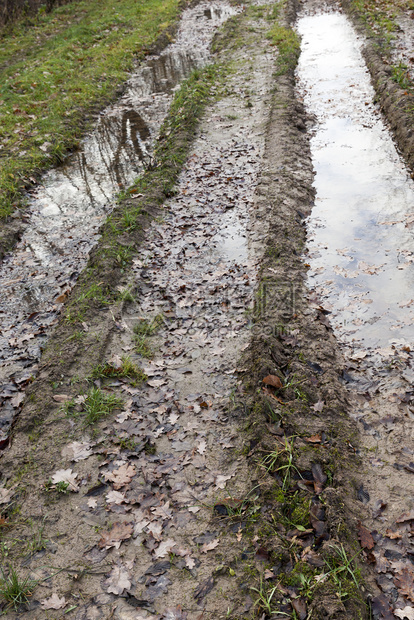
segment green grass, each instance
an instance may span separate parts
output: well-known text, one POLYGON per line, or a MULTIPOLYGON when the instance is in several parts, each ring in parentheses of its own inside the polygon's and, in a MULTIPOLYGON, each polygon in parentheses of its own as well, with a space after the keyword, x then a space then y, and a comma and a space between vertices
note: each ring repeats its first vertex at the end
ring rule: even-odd
POLYGON ((300 54, 300 41, 299 37, 293 29, 284 27, 278 24, 272 27, 267 36, 267 37, 272 43, 278 47, 277 69, 276 74, 279 75, 284 75, 295 68, 300 54))
POLYGON ((118 85, 124 82, 133 66, 134 57, 142 57, 145 51, 178 15, 178 0, 76 0, 47 14, 43 13, 31 19, 21 20, 0 34, 0 218, 7 217, 19 203, 21 188, 37 170, 46 168, 61 159, 69 148, 76 147, 83 133, 85 113, 113 98, 118 85))
MULTIPOLYGON (((100 421, 103 418, 112 413, 114 409, 122 407, 123 403, 122 399, 115 395, 104 391, 96 387, 92 387, 88 392, 85 399, 82 404, 82 410, 80 414, 75 410, 76 400, 73 399, 64 404, 63 410, 67 415, 76 417, 80 415, 84 416, 84 421, 85 425, 93 425, 100 421)), ((67 488, 60 488, 58 491, 65 492, 67 488)))
POLYGON ((1 569, 0 580, 0 595, 8 605, 9 608, 12 607, 17 611, 20 605, 27 605, 34 589, 38 582, 32 579, 31 580, 27 574, 23 579, 11 566, 8 573, 1 569))
POLYGON ((123 356, 121 361, 122 363, 118 366, 112 363, 108 362, 98 365, 93 371, 91 377, 92 379, 101 378, 106 378, 110 377, 115 378, 127 378, 133 380, 134 383, 141 382, 147 379, 147 377, 139 367, 127 356, 123 356))

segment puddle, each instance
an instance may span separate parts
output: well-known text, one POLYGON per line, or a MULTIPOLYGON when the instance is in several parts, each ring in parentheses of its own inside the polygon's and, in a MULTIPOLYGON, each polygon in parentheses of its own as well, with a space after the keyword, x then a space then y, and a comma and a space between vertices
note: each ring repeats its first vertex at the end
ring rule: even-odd
POLYGON ((129 186, 142 171, 144 163, 149 160, 153 145, 170 104, 176 87, 194 68, 204 66, 209 59, 209 45, 218 26, 241 9, 231 7, 224 2, 204 3, 184 11, 176 39, 161 55, 149 58, 129 79, 125 93, 117 103, 104 111, 93 133, 83 141, 81 150, 70 157, 64 165, 46 174, 39 189, 31 195, 27 227, 21 241, 0 267, 0 358, 2 366, 0 370, 0 441, 2 427, 4 435, 22 398, 21 391, 28 379, 36 374, 36 366, 48 333, 56 321, 60 306, 56 301, 59 296, 72 287, 85 264, 90 250, 97 241, 100 226, 112 208, 115 195, 124 187, 129 186))
POLYGON ((298 68, 298 88, 307 109, 316 119, 311 141, 315 177, 316 201, 308 223, 308 254, 305 259, 310 265, 308 282, 314 307, 321 305, 330 312, 329 319, 350 367, 344 377, 352 403, 352 414, 361 433, 363 445, 364 483, 358 493, 358 499, 367 505, 369 516, 365 525, 376 531, 375 564, 379 574, 377 582, 394 609, 410 604, 399 587, 397 576, 413 566, 408 558, 414 550, 405 533, 411 521, 399 521, 401 514, 414 508, 414 498, 407 491, 414 483, 413 421, 414 417, 414 366, 411 352, 414 346, 414 185, 373 102, 374 92, 361 53, 361 42, 346 17, 337 12, 303 16, 296 26, 302 38, 302 53, 298 68), (399 563, 387 562, 386 570, 381 570, 379 563, 384 556, 399 563))

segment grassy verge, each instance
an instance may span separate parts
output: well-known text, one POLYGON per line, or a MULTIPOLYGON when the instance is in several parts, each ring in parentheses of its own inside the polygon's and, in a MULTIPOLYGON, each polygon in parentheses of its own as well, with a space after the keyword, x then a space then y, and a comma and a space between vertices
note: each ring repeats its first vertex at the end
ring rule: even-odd
POLYGON ((31 181, 30 177, 60 160, 68 149, 76 147, 84 131, 86 114, 114 97, 117 87, 126 79, 136 57, 142 57, 147 49, 172 23, 178 15, 179 0, 87 0, 79 0, 56 9, 51 13, 39 13, 35 18, 18 21, 0 34, 0 147, 0 218, 5 219, 20 203, 20 190, 31 181))

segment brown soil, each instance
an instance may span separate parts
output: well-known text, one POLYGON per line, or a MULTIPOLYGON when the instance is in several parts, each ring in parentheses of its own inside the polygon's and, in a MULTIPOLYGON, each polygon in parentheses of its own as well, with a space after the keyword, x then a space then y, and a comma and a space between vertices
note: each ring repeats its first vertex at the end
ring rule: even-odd
MULTIPOLYGON (((113 442, 113 428, 127 441, 130 432, 120 426, 128 420, 115 415, 99 427, 94 454, 73 466, 60 452, 69 441, 87 441, 80 423, 63 416, 55 397, 61 394, 74 396, 80 393, 75 380, 89 376, 94 367, 133 345, 130 336, 121 330, 125 309, 118 305, 88 308, 84 321, 88 328, 82 343, 73 338, 74 326, 61 320, 45 352, 39 376, 28 389, 26 401, 14 432, 12 443, 2 458, 3 480, 13 484, 13 495, 2 514, 14 527, 5 537, 11 546, 13 539, 30 540, 31 527, 28 520, 45 525, 46 549, 22 562, 38 578, 44 579, 27 618, 61 617, 40 608, 39 600, 63 593, 75 608, 68 618, 235 618, 257 617, 260 606, 253 606, 254 593, 248 587, 277 587, 273 602, 282 613, 300 617, 348 619, 371 617, 365 597, 378 594, 367 564, 361 567, 360 587, 354 587, 348 573, 343 585, 353 593, 341 600, 332 580, 321 581, 307 600, 296 574, 312 575, 341 548, 349 559, 359 553, 358 522, 364 515, 362 503, 357 501, 359 480, 358 439, 348 413, 350 405, 341 378, 344 362, 323 310, 308 303, 305 286, 306 266, 301 258, 305 245, 305 218, 313 207, 313 174, 307 130, 312 122, 295 99, 293 74, 276 76, 265 134, 265 147, 254 205, 253 237, 257 255, 263 254, 255 295, 251 344, 238 361, 241 346, 224 352, 222 374, 243 368, 241 384, 233 375, 225 383, 225 395, 213 405, 197 398, 198 411, 169 397, 168 410, 157 413, 181 416, 181 428, 195 422, 203 424, 210 451, 201 469, 192 463, 191 476, 183 475, 183 462, 164 463, 162 473, 154 453, 164 452, 166 437, 145 440, 138 454, 113 442), (97 487, 99 469, 110 473, 132 459, 135 468, 147 472, 149 477, 120 491, 127 492, 129 504, 104 504, 99 495, 114 489, 97 487), (172 556, 160 554, 157 534, 143 536, 137 524, 158 509, 173 510, 162 525, 178 545, 172 556), (65 495, 45 490, 45 483, 56 471, 70 466, 78 472, 78 480, 86 480, 79 493, 65 495), (122 523, 129 541, 107 551, 98 541, 117 522, 122 523), (116 570, 125 572, 125 580, 135 585, 113 595, 102 582, 113 577, 116 570), (184 483, 176 492, 201 487, 204 480, 206 486, 196 499, 185 497, 166 506, 175 484, 184 483), (162 477, 163 484, 151 492, 158 502, 146 504, 138 492, 162 477), (288 485, 283 478, 287 446, 292 446, 294 469, 288 485), (161 607, 142 597, 144 585, 158 587, 161 607), (269 474, 263 468, 263 458, 275 451, 281 457, 269 474), (217 475, 231 476, 228 491, 218 497, 217 475), (167 571, 172 583, 168 597, 159 580, 167 571), (220 519, 213 505, 224 506, 222 516, 228 517, 241 508, 236 519, 220 519), (235 408, 228 409, 229 383, 235 388, 235 408), (231 437, 233 445, 224 456, 220 443, 231 437), (260 513, 260 520, 248 520, 252 503, 260 513), (132 513, 137 536, 132 540, 128 526, 132 513), (202 416, 207 410, 214 414, 216 404, 220 418, 202 416), (87 501, 99 496, 99 506, 87 501), (157 566, 156 558, 170 566, 157 566), (52 578, 57 566, 63 571, 52 578)), ((405 102, 376 51, 366 52, 384 107, 409 162, 413 165, 413 143, 405 102)), ((116 260, 102 259, 102 243, 92 254, 88 268, 72 295, 73 300, 96 271, 108 291, 129 282, 116 260)), ((138 247, 151 237, 149 223, 162 213, 163 192, 159 186, 144 198, 140 227, 121 242, 138 247)), ((233 36, 249 37, 250 49, 258 49, 255 63, 266 49, 263 20, 245 21, 234 27, 233 36)), ((135 396, 149 393, 117 381, 113 387, 135 396)), ((181 439, 193 441, 193 460, 204 437, 198 431, 181 439)), ((157 338, 160 352, 173 334, 166 327, 157 338)), ((236 114, 248 116, 250 107, 238 100, 236 114)), ((132 407, 131 420, 142 423, 139 407, 132 407)), ((288 3, 287 23, 295 18, 294 2, 288 3)), ((234 84, 247 73, 240 65, 232 79, 234 84)), ((234 103, 229 100, 219 114, 228 113, 234 103)), ((218 113, 212 104, 206 119, 218 113)), ((258 93, 248 103, 259 106, 258 93)), ((181 136, 183 142, 190 140, 191 130, 181 136)), ((139 280, 136 288, 144 289, 147 281, 139 280)), ((157 400, 154 408, 166 404, 157 400)))

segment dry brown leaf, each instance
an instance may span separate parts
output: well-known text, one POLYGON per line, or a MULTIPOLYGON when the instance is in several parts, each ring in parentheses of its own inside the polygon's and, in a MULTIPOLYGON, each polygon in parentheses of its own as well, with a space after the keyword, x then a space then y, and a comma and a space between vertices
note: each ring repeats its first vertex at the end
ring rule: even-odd
POLYGON ((172 539, 168 539, 167 541, 161 543, 157 549, 155 550, 154 557, 156 558, 160 558, 164 557, 176 546, 176 542, 172 539))
POLYGON ((107 493, 106 498, 106 502, 109 504, 113 504, 118 505, 122 504, 125 500, 125 494, 118 491, 111 491, 107 493))
POLYGON ((394 578, 394 582, 399 590, 400 594, 407 597, 410 601, 414 602, 414 573, 407 568, 404 568, 399 575, 394 578))
POLYGON ((110 530, 101 532, 101 538, 99 542, 99 547, 108 549, 112 547, 119 549, 120 545, 122 541, 130 538, 134 530, 134 524, 132 523, 115 522, 110 530))
POLYGON ((203 553, 207 553, 207 552, 212 550, 216 548, 219 544, 220 540, 218 539, 216 539, 209 543, 204 543, 201 548, 201 552, 203 553))
POLYGON ((308 443, 321 443, 321 437, 319 434, 315 434, 305 439, 308 443))
POLYGON ((322 412, 323 409, 325 405, 325 402, 321 400, 318 401, 313 405, 310 407, 316 412, 322 412))
POLYGON ((197 452, 202 455, 205 453, 207 446, 207 444, 205 440, 201 440, 197 448, 197 452))
POLYGON ((79 474, 72 472, 72 469, 68 469, 66 470, 59 470, 53 475, 51 479, 53 484, 57 484, 61 482, 67 483, 69 490, 76 492, 79 488, 75 480, 79 474))
POLYGON ((412 520, 414 520, 414 510, 411 510, 411 511, 403 513, 397 520, 396 518, 396 523, 403 523, 412 520))
POLYGON ((92 454, 91 445, 89 442, 78 442, 74 441, 63 448, 61 453, 63 457, 71 460, 77 462, 81 460, 85 460, 87 458, 92 454))
POLYGON ((402 620, 408 619, 406 620, 414 620, 414 608, 412 607, 407 606, 403 609, 398 609, 394 610, 393 614, 402 620))
POLYGON ((14 493, 14 487, 7 489, 1 486, 0 491, 0 504, 4 504, 9 503, 14 493))
POLYGON ((126 463, 118 469, 110 472, 105 473, 105 479, 113 482, 114 488, 116 490, 120 489, 125 485, 130 482, 135 475, 136 471, 135 467, 126 463))
POLYGON ((130 573, 126 566, 119 564, 113 568, 108 577, 104 582, 104 586, 108 593, 113 593, 119 597, 125 590, 128 591, 131 587, 132 583, 131 580, 130 573))
POLYGON ((57 394, 52 397, 56 402, 63 403, 68 401, 69 399, 70 401, 70 396, 65 394, 57 394))
POLYGON ((267 385, 269 385, 277 389, 282 389, 283 385, 281 381, 278 376, 268 374, 263 380, 263 382, 267 385))
POLYGON ((370 531, 364 526, 362 525, 360 521, 358 523, 358 537, 360 541, 361 545, 362 548, 369 549, 373 549, 373 548, 375 544, 372 536, 370 531))
POLYGON ((52 609, 56 610, 61 609, 67 605, 66 601, 64 596, 60 598, 57 594, 58 593, 53 593, 50 598, 41 600, 41 605, 42 609, 52 609))

